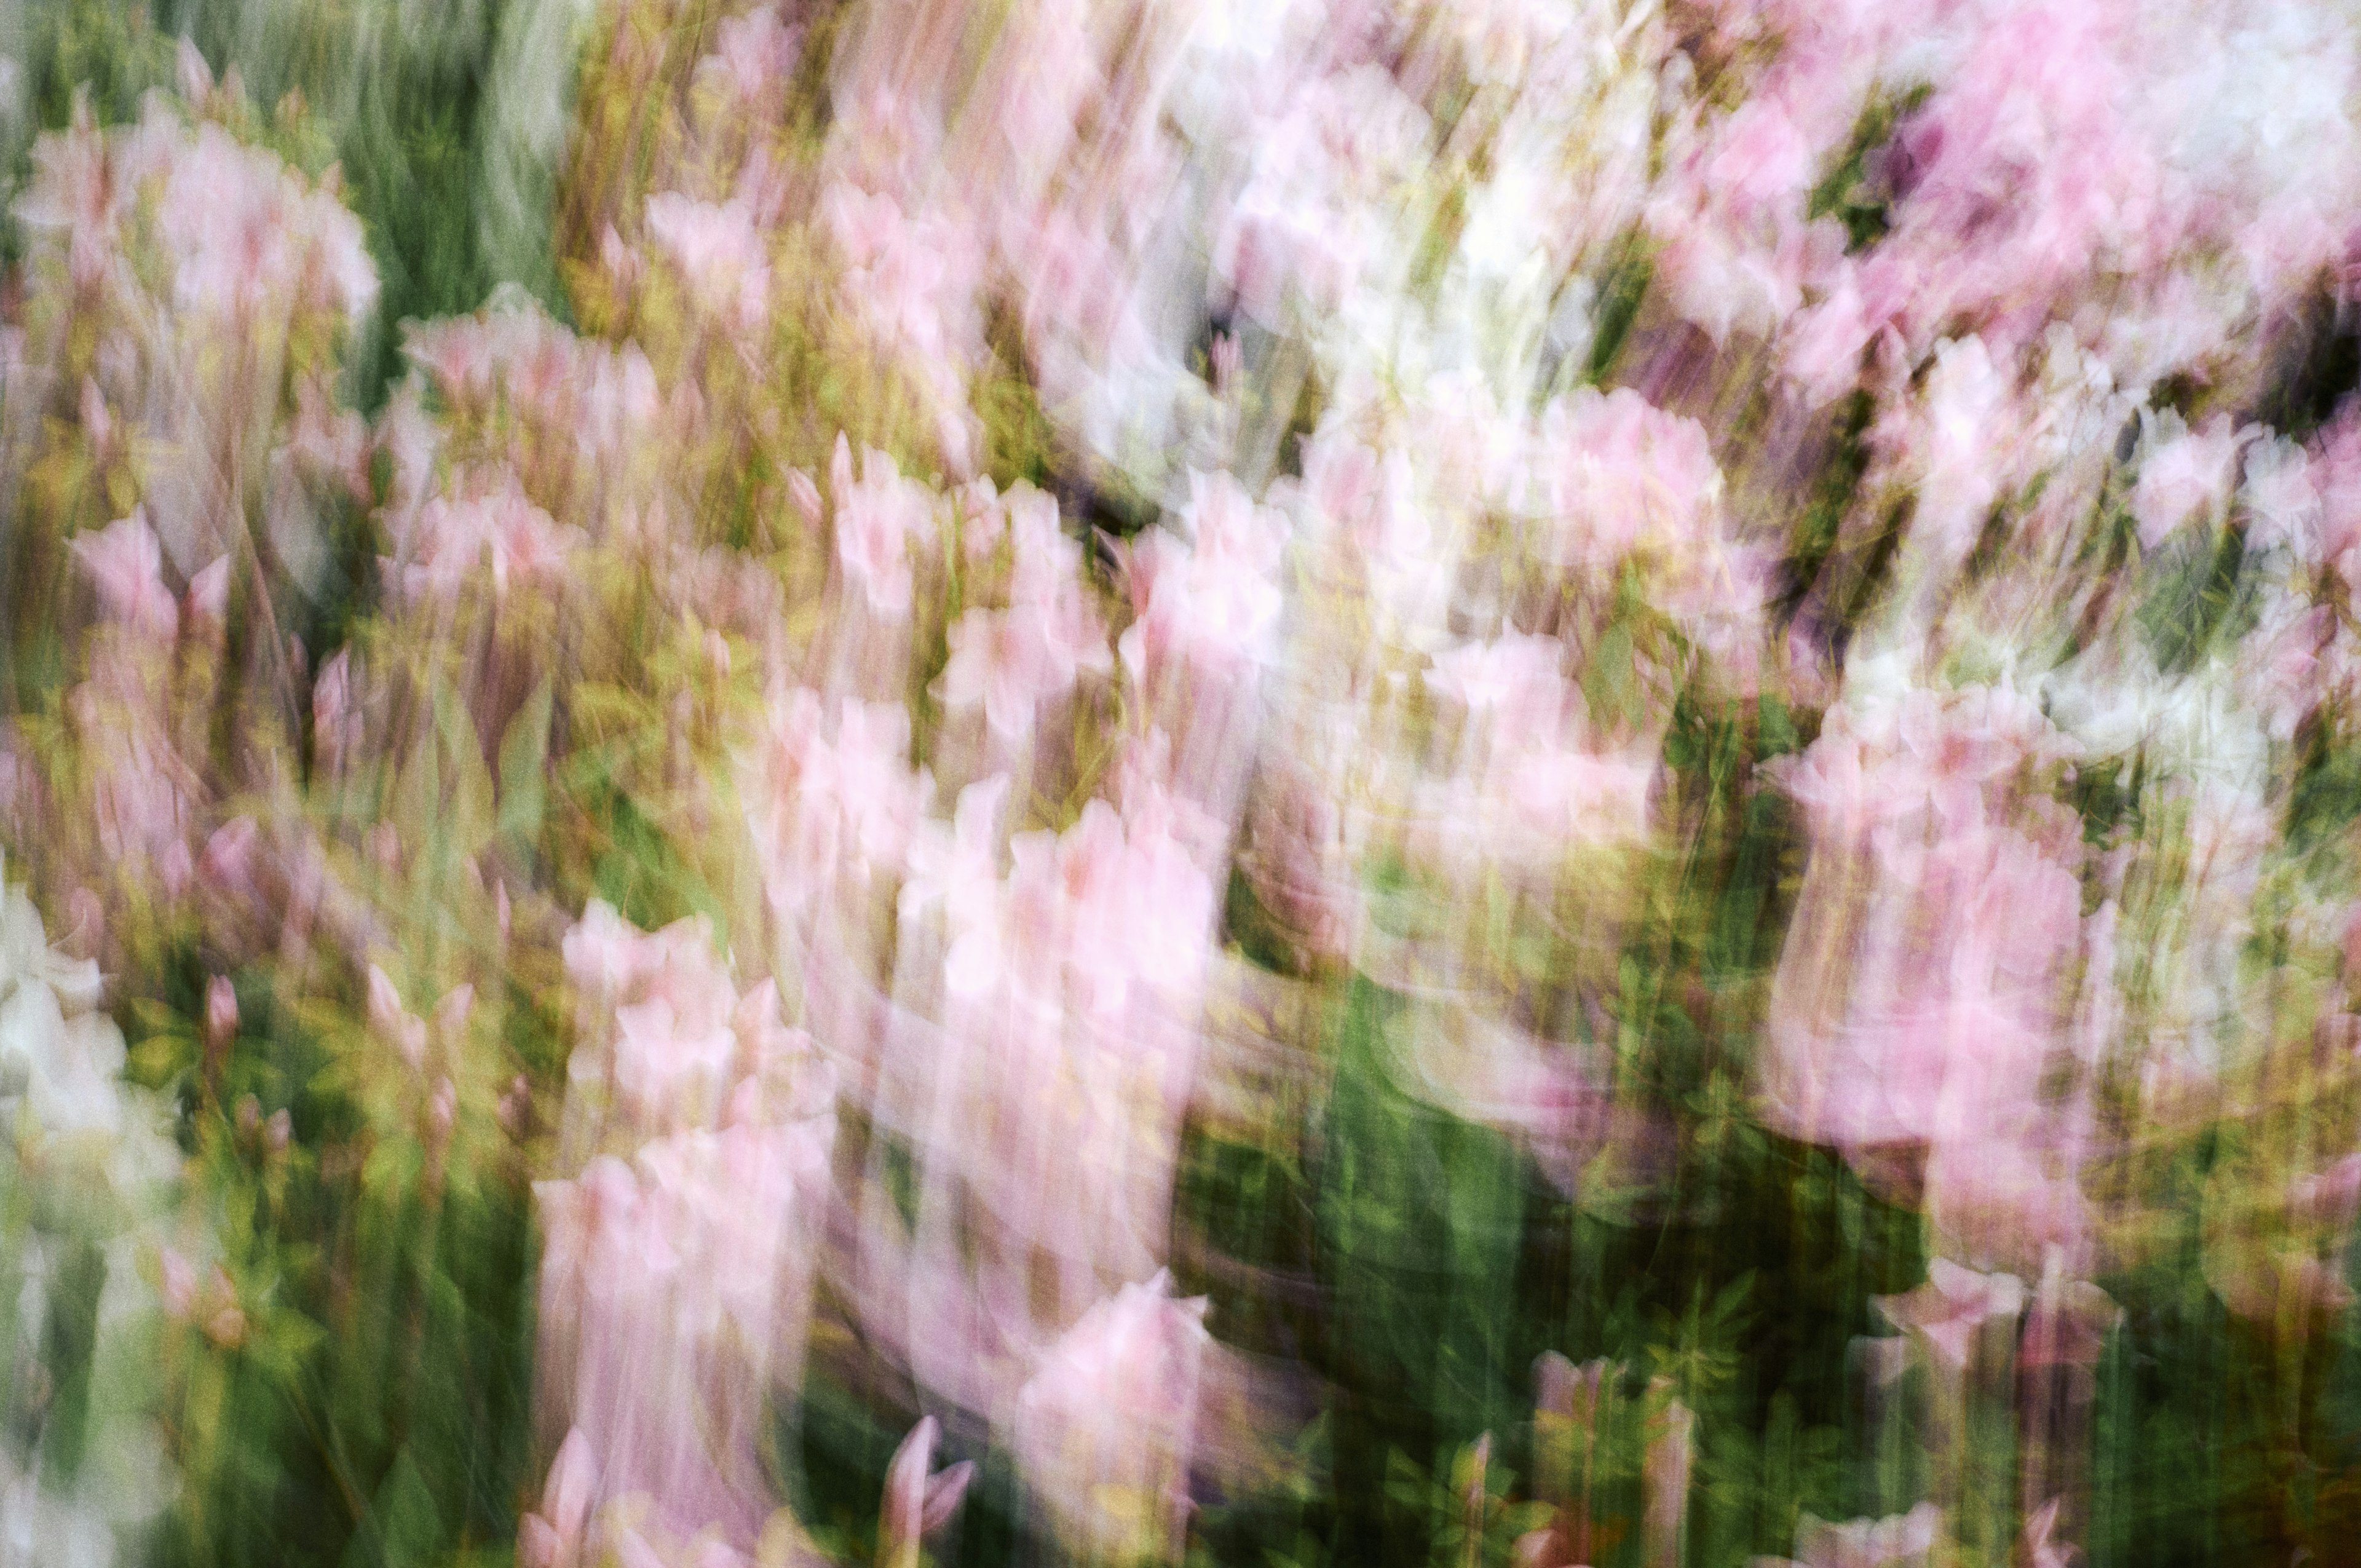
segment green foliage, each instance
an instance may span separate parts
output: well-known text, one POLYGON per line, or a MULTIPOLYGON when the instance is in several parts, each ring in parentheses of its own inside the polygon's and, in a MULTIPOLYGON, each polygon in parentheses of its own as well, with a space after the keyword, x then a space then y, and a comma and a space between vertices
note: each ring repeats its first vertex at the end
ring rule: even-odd
POLYGON ((1846 228, 1849 252, 1860 252, 1883 236, 1891 225, 1890 207, 1894 194, 1870 178, 1872 158, 1888 144, 1896 126, 1925 102, 1930 91, 1921 84, 1895 95, 1881 89, 1873 93, 1859 116, 1843 152, 1807 197, 1806 214, 1811 217, 1835 216, 1846 228))
POLYGON ((1654 258, 1646 238, 1636 231, 1619 241, 1598 292, 1587 378, 1591 385, 1603 385, 1611 373, 1651 285, 1654 258))

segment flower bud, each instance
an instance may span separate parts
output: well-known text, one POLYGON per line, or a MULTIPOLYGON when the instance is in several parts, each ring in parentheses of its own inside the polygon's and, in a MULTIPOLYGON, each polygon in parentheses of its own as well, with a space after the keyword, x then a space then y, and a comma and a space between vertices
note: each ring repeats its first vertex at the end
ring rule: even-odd
POLYGON ((225 1053, 238 1033, 240 1015, 235 990, 227 977, 215 975, 209 981, 206 992, 203 1023, 204 1044, 209 1059, 216 1059, 225 1053))

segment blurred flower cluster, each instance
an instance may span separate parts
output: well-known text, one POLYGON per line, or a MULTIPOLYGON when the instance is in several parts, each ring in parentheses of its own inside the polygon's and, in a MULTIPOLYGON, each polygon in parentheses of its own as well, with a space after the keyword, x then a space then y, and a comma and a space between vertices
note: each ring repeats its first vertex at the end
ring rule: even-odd
POLYGON ((2032 1568, 2361 1562, 2361 15, 2301 0, 20 0, 0 22, 0 1564, 797 1568, 872 1563, 2032 1568))

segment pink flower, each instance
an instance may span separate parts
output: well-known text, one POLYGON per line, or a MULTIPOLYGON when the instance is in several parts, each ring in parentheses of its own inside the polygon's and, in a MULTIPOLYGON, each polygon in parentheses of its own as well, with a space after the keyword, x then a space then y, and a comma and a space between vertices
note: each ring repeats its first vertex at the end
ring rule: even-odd
MULTIPOLYGON (((178 898, 186 889, 196 870, 191 846, 203 786, 160 731, 157 716, 138 711, 102 714, 94 702, 77 702, 77 723, 94 769, 91 801, 100 844, 107 856, 136 874, 153 875, 168 897, 178 898)), ((88 685, 75 692, 78 698, 89 696, 88 685)))
POLYGON ((655 1523, 684 1538, 711 1528, 728 1541, 749 1545, 768 1508, 759 1460, 760 1418, 773 1376, 793 1380, 800 1367, 818 1197, 825 1190, 831 1118, 675 1135, 644 1146, 634 1163, 594 1159, 576 1182, 540 1185, 547 1245, 542 1276, 542 1354, 569 1420, 604 1456, 598 1501, 638 1492, 651 1497, 655 1523))
POLYGON ((380 1037, 394 1045, 413 1071, 423 1070, 427 1039, 427 1025, 403 1007, 398 990, 381 968, 372 963, 368 970, 368 1015, 371 1027, 380 1037))
POLYGON ((199 874, 210 887, 250 900, 258 897, 258 886, 260 828, 252 817, 241 816, 224 825, 209 838, 197 867, 199 874))
POLYGON ((1430 685, 1465 707, 1472 718, 1488 722, 1503 738, 1554 737, 1561 733, 1576 695, 1563 674, 1564 645, 1555 639, 1511 632, 1489 642, 1466 644, 1433 655, 1430 685))
POLYGON ((1557 521, 1557 560, 1603 567, 1636 549, 1677 553, 1696 547, 1719 500, 1723 483, 1703 429, 1696 422, 1661 411, 1628 388, 1606 395, 1587 389, 1550 403, 1541 421, 1535 462, 1543 485, 1543 501, 1557 521))
POLYGON ((2319 536, 2323 517, 2321 494, 2313 477, 2309 455, 2291 442, 2283 439, 2257 441, 2247 452, 2242 499, 2251 518, 2250 536, 2258 546, 2285 545, 2308 563, 2318 560, 2323 542, 2319 536))
POLYGON ((182 311, 252 312, 269 300, 284 310, 302 301, 357 319, 373 305, 378 287, 357 218, 331 194, 309 191, 268 150, 241 145, 210 120, 198 126, 194 143, 174 161, 159 212, 159 227, 179 259, 174 278, 174 301, 182 311))
POLYGON ((864 867, 874 867, 898 876, 928 787, 922 775, 914 775, 909 768, 910 722, 907 710, 896 705, 846 703, 843 707, 829 786, 851 832, 850 846, 864 867))
POLYGON ((2092 1284, 2069 1279, 2053 1263, 2031 1298, 2017 1363, 2026 1372, 2093 1368, 2104 1354, 2107 1337, 2124 1316, 2108 1294, 2092 1284))
POLYGON ((85 376, 82 388, 79 409, 83 433, 90 444, 93 463, 103 466, 113 454, 115 444, 114 422, 95 381, 85 376))
POLYGON ((1857 270, 1849 259, 1839 264, 1836 280, 1819 302, 1800 311, 1787 324, 1783 340, 1784 372, 1797 386, 1807 407, 1817 410, 1842 396, 1861 379, 1863 354, 1886 325, 1865 297, 1857 270))
POLYGON ((766 742, 749 762, 748 814, 763 857, 764 887, 775 908, 801 918, 841 895, 861 898, 899 878, 934 786, 930 775, 909 768, 909 714, 900 704, 842 703, 833 740, 827 736, 818 695, 798 687, 773 704, 766 742))
POLYGON ((1173 1300, 1168 1277, 1160 1274, 1145 1285, 1132 1284, 1094 1306, 1050 1348, 1018 1396, 1013 1445, 1022 1472, 1060 1534, 1082 1554, 1097 1561, 1160 1558, 1178 1546, 1183 1514, 1201 1372, 1210 1341, 1202 1322, 1206 1302, 1173 1300))
POLYGON ((713 1125, 718 1122, 723 1091, 738 1060, 739 1040, 725 1019, 711 1016, 715 997, 700 997, 689 1016, 679 1015, 668 999, 661 996, 617 1009, 614 1078, 630 1124, 645 1131, 713 1125))
POLYGON ((2022 1280, 2012 1275, 1976 1273, 1939 1257, 1929 1262, 1927 1281, 1905 1295, 1876 1298, 1879 1310, 1894 1326, 1914 1334, 1927 1344, 1939 1365, 1957 1375, 1966 1367, 1973 1352, 1975 1338, 1989 1321, 2013 1321, 2023 1310, 2026 1297, 2022 1280))
POLYGON ((1184 515, 1191 527, 1195 561, 1202 566, 1229 567, 1266 580, 1277 575, 1288 535, 1284 515, 1257 504, 1242 485, 1227 472, 1192 472, 1190 477, 1190 504, 1184 515))
POLYGON ((357 748, 363 736, 362 716, 356 710, 350 649, 341 649, 322 666, 314 681, 312 698, 313 721, 314 765, 329 777, 336 776, 357 748))
POLYGON ((2013 455, 2009 447, 2016 420, 2012 405, 2013 389, 1978 336, 1941 345, 1925 387, 1919 422, 1911 433, 1920 492, 1913 521, 1913 537, 1929 540, 1936 558, 1947 567, 1963 558, 1983 525, 1987 512, 2010 477, 2013 455))
POLYGON ((238 1032, 239 1010, 235 990, 227 977, 217 975, 209 980, 205 999, 204 1035, 209 1053, 216 1053, 225 1048, 238 1032))
POLYGON ((75 537, 71 547, 95 584, 103 610, 108 618, 159 642, 170 642, 178 633, 179 613, 176 598, 161 579, 161 548, 142 508, 135 508, 131 514, 94 532, 75 537))
POLYGON ((2054 1497, 2026 1520, 2021 1537, 2020 1551, 2028 1568, 2072 1568, 2080 1555, 2072 1546, 2053 1541, 2063 1498, 2054 1497))
POLYGON ((986 920, 997 900, 999 820, 1006 804, 1008 779, 996 775, 961 791, 950 829, 931 819, 920 826, 911 844, 909 874, 899 896, 905 918, 914 918, 930 904, 939 903, 955 933, 986 920))
POLYGON ((675 1028, 700 1037, 727 1027, 737 992, 712 950, 710 923, 701 916, 684 919, 653 933, 642 933, 601 900, 593 899, 561 944, 563 961, 577 990, 582 1018, 594 1021, 653 1006, 661 1013, 633 1014, 660 1039, 675 1028))
POLYGON ((226 626, 230 589, 231 558, 225 554, 198 571, 191 579, 187 598, 187 607, 192 619, 208 621, 216 627, 226 626))
POLYGON ((785 26, 772 8, 763 5, 743 15, 724 18, 716 29, 714 51, 700 69, 714 68, 741 104, 757 113, 774 112, 774 103, 784 101, 802 49, 800 31, 785 26))
POLYGON ((1536 846, 1630 842, 1647 836, 1649 797, 1657 769, 1653 757, 1603 754, 1570 748, 1525 751, 1508 773, 1506 799, 1510 810, 1511 833, 1536 846))
POLYGON ((562 582, 568 559, 584 541, 579 529, 559 524, 511 481, 507 486, 473 499, 431 499, 421 511, 410 541, 412 562, 402 573, 404 587, 412 599, 450 600, 476 571, 488 566, 495 597, 505 598, 513 581, 536 587, 562 582))
POLYGON ((888 1469, 880 1523, 880 1562, 883 1568, 917 1568, 923 1538, 942 1529, 956 1511, 977 1470, 972 1462, 954 1464, 939 1474, 929 1475, 929 1466, 940 1428, 931 1416, 922 1419, 897 1449, 888 1469))
POLYGON ((194 1310, 198 1288, 194 1265, 176 1248, 167 1245, 160 1249, 159 1266, 160 1272, 159 1293, 162 1307, 169 1317, 176 1321, 186 1321, 194 1310))
POLYGON ((1022 610, 971 609, 947 630, 949 655, 942 678, 943 699, 955 710, 982 707, 994 734, 1010 740, 1030 736, 1040 706, 1071 689, 1073 671, 1060 669, 1037 617, 1022 610))
POLYGON ((1904 1568, 1927 1563, 1940 1536, 1942 1514, 1933 1503, 1922 1503, 1906 1514, 1833 1524, 1806 1516, 1796 1531, 1797 1568, 1904 1568))
POLYGON ((2143 550, 2153 551, 2196 512, 2224 500, 2229 492, 2241 441, 2225 416, 2218 416, 2201 433, 2189 433, 2177 415, 2168 412, 2155 421, 2131 501, 2143 550))
POLYGON ((1132 678, 1154 688, 1191 669, 1198 681, 1239 678, 1266 658, 1285 601, 1277 579, 1286 539, 1284 520, 1275 510, 1257 505, 1231 476, 1192 474, 1189 517, 1196 536, 1195 548, 1184 550, 1171 534, 1158 533, 1134 543, 1127 555, 1127 574, 1137 619, 1118 643, 1119 655, 1132 678))
POLYGON ((902 477, 890 455, 873 449, 862 454, 860 479, 855 480, 849 442, 840 433, 831 464, 831 490, 835 500, 836 558, 847 582, 877 610, 897 615, 908 612, 914 586, 909 544, 929 539, 935 532, 934 496, 927 488, 902 477))
POLYGON ((569 1430, 546 1478, 539 1511, 526 1515, 520 1526, 519 1558, 530 1568, 571 1568, 578 1562, 598 1486, 598 1464, 587 1435, 577 1427, 569 1430))
POLYGON ((749 330, 767 316, 771 276, 767 248, 743 197, 719 204, 697 201, 675 191, 650 197, 644 214, 650 236, 674 258, 697 303, 749 330))
POLYGON ((1827 220, 1807 224, 1802 209, 1814 176, 1814 148, 1774 96, 1766 93, 1751 99, 1713 125, 1701 142, 1671 173, 1648 208, 1646 222, 1662 245, 1656 269, 1677 310, 1719 345, 1736 329, 1766 337, 1796 310, 1803 279, 1839 240, 1827 220))
POLYGON ((123 241, 123 230, 149 179, 170 169, 180 140, 176 126, 168 131, 160 121, 144 121, 138 127, 103 133, 94 125, 86 95, 76 94, 71 123, 64 135, 41 137, 31 148, 33 174, 15 209, 17 218, 37 234, 63 232, 70 280, 77 290, 91 290, 115 265, 123 241))
POLYGON ((1774 984, 1763 1069, 1767 1114, 1798 1136, 1835 1143, 1857 1153, 1874 1146, 1954 1140, 1963 1161, 1983 1139, 2013 1140, 2041 1109, 2038 1087, 2048 1053, 2065 1043, 2069 1016, 2058 981, 2080 946, 2079 828, 2032 803, 2014 806, 2015 824, 1995 821, 2013 800, 2007 782, 2065 750, 2039 710, 2011 691, 1987 690, 1940 696, 1921 691, 1859 716, 1835 709, 1812 749, 1784 772, 1786 785, 1811 818, 1813 852, 1774 984))

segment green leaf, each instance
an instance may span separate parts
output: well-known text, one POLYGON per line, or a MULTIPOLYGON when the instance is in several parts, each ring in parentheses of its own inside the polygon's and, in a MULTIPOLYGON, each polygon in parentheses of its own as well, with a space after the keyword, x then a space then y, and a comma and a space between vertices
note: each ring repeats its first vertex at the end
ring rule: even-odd
POLYGON ((378 1489, 343 1560, 346 1568, 407 1568, 432 1561, 441 1541, 442 1524, 435 1500, 406 1445, 378 1489))
POLYGON ((538 834, 546 804, 546 767, 553 699, 553 686, 545 678, 508 728, 500 746, 500 802, 496 830, 500 836, 527 846, 538 834))

